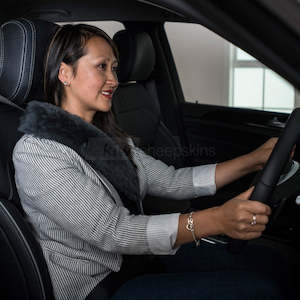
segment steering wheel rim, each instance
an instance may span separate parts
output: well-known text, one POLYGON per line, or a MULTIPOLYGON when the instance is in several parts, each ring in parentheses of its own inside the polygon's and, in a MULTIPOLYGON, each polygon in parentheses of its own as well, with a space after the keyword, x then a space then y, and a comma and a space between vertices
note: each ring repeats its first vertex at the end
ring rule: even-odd
POLYGON ((279 179, 281 174, 290 158, 290 154, 299 137, 300 133, 300 108, 296 108, 292 113, 289 118, 284 129, 275 146, 267 162, 262 171, 261 176, 254 189, 249 199, 264 203, 268 205, 272 206, 271 197, 279 179))
MULTIPOLYGON (((261 176, 254 188, 249 200, 259 201, 272 207, 272 196, 275 189, 280 176, 286 165, 290 157, 290 154, 300 135, 300 108, 294 109, 289 118, 284 129, 277 142, 266 164, 261 172, 262 172, 261 176)), ((246 245, 247 241, 233 239, 229 242, 228 247, 231 252, 241 252, 242 247, 246 245)))

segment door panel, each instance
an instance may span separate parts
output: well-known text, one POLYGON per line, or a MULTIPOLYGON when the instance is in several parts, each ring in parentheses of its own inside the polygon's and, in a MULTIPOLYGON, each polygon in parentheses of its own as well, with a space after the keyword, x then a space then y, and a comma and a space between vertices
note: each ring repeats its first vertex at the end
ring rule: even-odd
MULTIPOLYGON (((250 110, 207 105, 184 103, 181 107, 187 140, 191 149, 199 149, 196 151, 192 152, 192 163, 196 165, 207 163, 219 162, 247 153, 260 145, 269 138, 275 136, 279 136, 288 117, 288 114, 250 110)), ((295 204, 295 196, 286 199, 281 213, 274 224, 264 232, 264 237, 292 245, 299 245, 299 240, 298 238, 300 229, 299 222, 299 218, 300 206, 295 204)), ((255 174, 250 174, 219 190, 214 196, 208 197, 204 197, 194 200, 191 204, 197 209, 201 209, 215 205, 219 205, 230 199, 249 188, 254 178, 255 174)), ((294 160, 300 161, 299 148, 299 144, 295 151, 294 160)))
MULTIPOLYGON (((209 163, 216 163, 231 159, 240 155, 245 154, 253 150, 266 141, 270 137, 278 136, 281 132, 288 115, 280 113, 266 112, 253 110, 189 103, 183 103, 181 107, 186 137, 190 155, 190 163, 193 165, 199 165, 209 163)), ((241 179, 220 189, 215 196, 201 199, 201 204, 198 202, 194 202, 194 207, 202 209, 216 204, 220 204, 244 191, 249 188, 254 178, 255 174, 249 174, 241 179)))
POLYGON ((181 106, 186 137, 190 149, 195 150, 191 151, 192 161, 196 164, 202 163, 219 162, 250 152, 260 145, 269 138, 275 136, 279 135, 288 116, 287 114, 260 111, 245 109, 233 108, 209 105, 203 105, 191 103, 184 103, 181 106))

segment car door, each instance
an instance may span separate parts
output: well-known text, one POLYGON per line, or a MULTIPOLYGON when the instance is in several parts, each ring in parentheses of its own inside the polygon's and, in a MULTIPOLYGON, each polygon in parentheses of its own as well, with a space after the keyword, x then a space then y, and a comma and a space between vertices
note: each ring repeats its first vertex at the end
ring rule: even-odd
MULTIPOLYGON (((251 55, 243 52, 244 56, 252 58, 233 62, 232 51, 243 51, 233 44, 224 46, 224 41, 220 42, 220 37, 213 36, 214 42, 210 41, 207 32, 207 28, 204 28, 205 34, 201 36, 193 35, 193 27, 201 25, 194 23, 183 23, 183 27, 190 27, 185 31, 180 31, 178 21, 173 28, 166 28, 166 24, 157 27, 157 31, 153 38, 160 45, 156 45, 157 53, 156 81, 160 98, 161 109, 164 120, 175 136, 181 139, 188 165, 221 162, 252 151, 271 137, 279 136, 283 130, 290 113, 299 104, 297 88, 251 55), (218 51, 223 53, 221 57, 211 55, 218 51), (250 79, 243 77, 243 73, 250 72, 250 79), (181 52, 176 53, 176 47, 180 48, 181 52), (224 64, 224 56, 227 55, 227 60, 224 64), (192 41, 186 42, 190 36, 192 41), (210 49, 206 44, 211 44, 210 49)), ((246 190, 252 183, 256 174, 251 174, 219 190, 215 196, 206 198, 198 208, 203 208, 217 203, 221 203, 246 190)), ((299 219, 294 212, 299 212, 299 208, 295 203, 295 199, 291 199, 288 204, 276 230, 272 232, 272 236, 278 235, 282 239, 289 237, 295 241, 295 235, 290 233, 294 230, 299 230, 299 219)), ((295 159, 299 160, 299 146, 295 153, 295 159)))
POLYGON ((288 82, 258 60, 241 49, 208 29, 198 24, 178 24, 166 23, 165 28, 179 76, 180 83, 183 93, 179 107, 184 126, 188 144, 194 151, 194 158, 201 163, 202 159, 209 161, 222 161, 250 151, 265 141, 269 137, 279 135, 289 114, 298 103, 296 89, 288 82))
MULTIPOLYGON (((189 164, 196 165, 207 163, 221 162, 252 151, 271 137, 278 137, 283 129, 290 113, 298 102, 297 90, 288 82, 255 58, 201 25, 193 23, 176 23, 168 22, 157 29, 161 47, 157 46, 158 52, 158 62, 157 73, 161 75, 157 80, 158 92, 160 96, 161 109, 167 126, 172 130, 174 135, 180 136, 184 146, 184 153, 189 164)), ((253 179, 253 175, 243 180, 234 190, 239 192, 247 188, 253 179)))

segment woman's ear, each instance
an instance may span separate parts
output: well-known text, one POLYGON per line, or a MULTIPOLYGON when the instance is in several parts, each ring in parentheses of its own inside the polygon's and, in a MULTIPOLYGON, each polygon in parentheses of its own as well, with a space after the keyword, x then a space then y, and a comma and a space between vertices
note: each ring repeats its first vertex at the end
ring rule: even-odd
POLYGON ((71 66, 66 64, 67 63, 62 62, 59 69, 58 75, 58 79, 62 82, 64 86, 69 86, 73 77, 73 70, 71 66))

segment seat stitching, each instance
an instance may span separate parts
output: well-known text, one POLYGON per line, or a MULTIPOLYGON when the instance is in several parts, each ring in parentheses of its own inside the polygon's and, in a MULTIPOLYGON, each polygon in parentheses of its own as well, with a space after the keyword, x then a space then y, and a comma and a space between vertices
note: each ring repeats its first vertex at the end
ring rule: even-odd
MULTIPOLYGON (((20 86, 21 78, 23 78, 24 74, 24 65, 25 64, 21 63, 19 72, 19 76, 18 80, 17 85, 14 92, 13 92, 11 97, 9 98, 12 100, 14 100, 18 94, 19 90, 20 90, 20 86)), ((12 21, 14 22, 9 22, 18 26, 22 29, 22 33, 24 40, 23 44, 23 48, 21 60, 23 63, 24 59, 24 47, 26 50, 27 38, 26 40, 25 30, 25 26, 21 23, 18 21, 12 21)))
POLYGON ((1 77, 3 72, 4 58, 4 39, 3 32, 1 29, 0 34, 0 77, 1 77))
POLYGON ((33 81, 34 61, 36 49, 36 32, 34 24, 31 21, 23 20, 28 22, 31 28, 32 38, 31 40, 32 44, 32 49, 31 54, 30 65, 29 76, 27 86, 27 90, 24 96, 24 99, 26 99, 32 86, 33 81))

